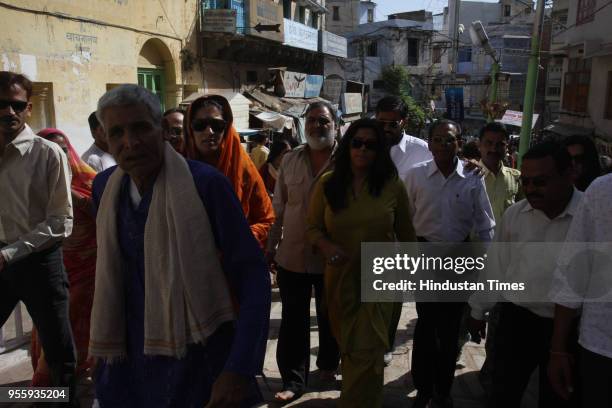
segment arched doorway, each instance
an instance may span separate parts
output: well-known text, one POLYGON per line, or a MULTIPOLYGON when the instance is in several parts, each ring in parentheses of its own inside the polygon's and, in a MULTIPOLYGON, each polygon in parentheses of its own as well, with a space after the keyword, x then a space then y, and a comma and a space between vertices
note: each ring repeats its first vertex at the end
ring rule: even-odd
POLYGON ((170 51, 164 42, 158 39, 154 38, 146 41, 140 52, 138 60, 138 84, 146 88, 158 96, 163 112, 169 104, 173 104, 169 97, 168 88, 174 88, 176 81, 176 77, 174 63, 170 51))

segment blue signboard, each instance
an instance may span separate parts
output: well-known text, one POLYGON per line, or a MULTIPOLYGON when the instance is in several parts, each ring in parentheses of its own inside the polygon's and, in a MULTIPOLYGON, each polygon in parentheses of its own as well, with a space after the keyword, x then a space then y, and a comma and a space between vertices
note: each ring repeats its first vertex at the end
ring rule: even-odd
POLYGON ((320 75, 307 75, 306 79, 305 92, 304 97, 309 98, 314 97, 318 97, 320 94, 324 79, 324 77, 320 75))
POLYGON ((446 100, 447 111, 447 115, 448 119, 455 121, 463 121, 464 117, 464 105, 463 88, 447 88, 445 92, 446 100))

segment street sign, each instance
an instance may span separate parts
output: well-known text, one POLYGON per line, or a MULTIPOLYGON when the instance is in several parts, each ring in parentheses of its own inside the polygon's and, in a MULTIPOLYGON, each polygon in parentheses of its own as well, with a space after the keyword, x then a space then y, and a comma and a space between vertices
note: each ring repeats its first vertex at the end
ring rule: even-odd
POLYGON ((448 119, 455 121, 463 121, 464 117, 464 107, 463 92, 463 88, 447 88, 445 92, 447 109, 447 113, 448 119))
POLYGON ((209 32, 236 33, 236 10, 218 9, 208 9, 204 10, 202 27, 203 31, 209 32))

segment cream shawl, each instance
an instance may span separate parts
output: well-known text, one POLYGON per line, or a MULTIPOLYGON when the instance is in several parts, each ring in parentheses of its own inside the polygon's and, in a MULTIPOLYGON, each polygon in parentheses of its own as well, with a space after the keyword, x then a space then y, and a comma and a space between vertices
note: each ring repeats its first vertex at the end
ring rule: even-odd
MULTIPOLYGON (((209 219, 205 208, 197 192, 188 164, 169 144, 165 143, 164 164, 154 184, 152 198, 145 227, 144 242, 145 291, 144 330, 144 354, 183 357, 186 353, 186 346, 190 343, 203 343, 223 323, 234 319, 235 315, 226 278, 222 270, 209 219)), ((97 238, 98 248, 94 299, 91 320, 90 355, 110 361, 126 357, 126 322, 125 281, 126 272, 121 261, 117 225, 117 210, 124 171, 117 167, 109 179, 101 199, 97 216, 97 238)))

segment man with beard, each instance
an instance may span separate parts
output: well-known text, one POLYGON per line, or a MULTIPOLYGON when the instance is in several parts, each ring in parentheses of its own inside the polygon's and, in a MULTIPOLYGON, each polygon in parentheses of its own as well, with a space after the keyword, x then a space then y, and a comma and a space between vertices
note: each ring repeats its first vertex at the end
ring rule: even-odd
POLYGON ((4 324, 19 301, 24 302, 38 332, 47 363, 51 373, 51 385, 55 387, 70 387, 70 396, 73 400, 76 357, 71 328, 69 320, 67 278, 63 263, 61 247, 63 239, 71 235, 73 222, 70 175, 68 161, 63 151, 58 145, 35 135, 25 121, 32 111, 32 84, 25 76, 11 72, 0 71, 0 185, 2 196, 0 200, 0 327, 4 324))
POLYGON ((165 111, 162 117, 162 127, 164 139, 169 142, 172 147, 181 155, 185 155, 185 138, 183 132, 183 123, 185 111, 179 108, 173 108, 165 111))
POLYGON ((498 223, 494 244, 490 248, 487 261, 486 278, 510 282, 523 282, 526 288, 521 292, 504 291, 491 298, 490 293, 478 292, 470 297, 471 315, 468 326, 473 338, 485 337, 484 313, 498 300, 499 318, 496 334, 493 340, 495 353, 491 356, 493 365, 491 390, 487 407, 496 408, 518 408, 533 371, 539 368, 539 408, 562 408, 572 406, 570 402, 565 402, 554 393, 546 375, 553 328, 554 304, 550 301, 546 301, 557 265, 558 245, 543 247, 543 243, 560 243, 564 242, 573 219, 578 216, 582 193, 572 186, 572 169, 570 156, 564 147, 554 142, 545 142, 534 146, 523 156, 521 181, 527 198, 509 207, 498 223))
POLYGON ((307 144, 298 147, 284 156, 280 166, 274 194, 273 203, 276 219, 268 238, 267 259, 277 263, 277 279, 282 305, 282 317, 277 348, 277 361, 283 382, 283 390, 275 395, 276 400, 286 402, 300 397, 305 390, 308 380, 310 353, 310 306, 311 294, 314 286, 319 336, 319 348, 317 364, 322 382, 334 382, 339 360, 338 347, 331 333, 328 319, 322 308, 324 258, 306 241, 306 217, 312 189, 320 176, 332 169, 332 155, 337 145, 334 139, 336 127, 336 116, 333 108, 328 102, 315 102, 307 107, 305 127, 307 144))

